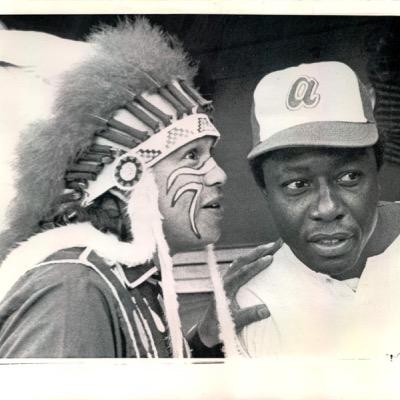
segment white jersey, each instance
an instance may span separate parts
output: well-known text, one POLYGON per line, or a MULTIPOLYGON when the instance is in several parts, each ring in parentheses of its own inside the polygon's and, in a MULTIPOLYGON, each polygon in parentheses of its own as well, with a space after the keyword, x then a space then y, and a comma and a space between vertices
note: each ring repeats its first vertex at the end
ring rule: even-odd
POLYGON ((273 264, 258 275, 239 290, 237 299, 240 306, 245 307, 261 303, 266 304, 271 314, 269 318, 252 324, 244 328, 240 335, 241 344, 251 357, 278 356, 332 356, 342 358, 364 358, 387 357, 387 355, 400 352, 400 319, 398 315, 400 308, 400 238, 398 238, 382 254, 369 258, 360 279, 353 279, 346 281, 338 281, 324 274, 314 272, 299 261, 286 244, 275 254, 273 264))

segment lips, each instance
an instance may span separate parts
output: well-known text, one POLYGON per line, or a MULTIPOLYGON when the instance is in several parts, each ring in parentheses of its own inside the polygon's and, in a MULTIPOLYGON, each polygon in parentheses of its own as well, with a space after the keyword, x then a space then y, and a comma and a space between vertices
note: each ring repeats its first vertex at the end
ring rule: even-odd
POLYGON ((201 208, 215 209, 219 209, 222 208, 222 196, 218 196, 218 197, 212 199, 203 204, 201 208))
POLYGON ((223 197, 222 196, 218 196, 204 203, 201 207, 201 209, 212 212, 213 214, 222 218, 223 214, 223 208, 222 201, 223 197))
POLYGON ((343 255, 349 252, 352 248, 354 239, 354 235, 348 232, 334 232, 336 233, 326 234, 319 233, 309 236, 308 241, 313 249, 316 253, 323 257, 338 257, 343 255))

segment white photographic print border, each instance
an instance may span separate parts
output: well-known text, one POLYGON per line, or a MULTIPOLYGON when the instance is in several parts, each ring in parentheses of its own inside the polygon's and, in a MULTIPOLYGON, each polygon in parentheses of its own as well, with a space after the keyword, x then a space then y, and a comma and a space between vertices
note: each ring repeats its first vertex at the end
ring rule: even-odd
MULTIPOLYGON (((359 360, 339 360, 334 362, 321 358, 303 358, 256 360, 193 359, 189 360, 107 360, 103 359, 91 360, 0 360, 0 392, 3 399, 69 399, 216 399, 394 399, 398 399, 400 392, 399 374, 400 370, 400 353, 395 352, 393 356, 382 361, 359 360)), ((1 2, 0 14, 6 15, 31 14, 238 14, 287 15, 400 15, 400 0, 340 0, 336 1, 324 0, 261 1, 219 0, 209 1, 205 0, 111 1, 72 0, 55 2, 30 0, 26 1, 11 0, 1 2)), ((198 252, 191 254, 185 254, 177 257, 180 265, 188 265, 195 259, 190 271, 195 271, 204 262, 203 255, 198 252)), ((226 249, 221 249, 216 253, 224 266, 231 261, 226 249)), ((183 293, 187 290, 186 275, 177 271, 183 293)), ((249 243, 235 243, 233 254, 240 254, 249 243)), ((209 287, 208 276, 206 284, 199 282, 202 291, 209 287)))

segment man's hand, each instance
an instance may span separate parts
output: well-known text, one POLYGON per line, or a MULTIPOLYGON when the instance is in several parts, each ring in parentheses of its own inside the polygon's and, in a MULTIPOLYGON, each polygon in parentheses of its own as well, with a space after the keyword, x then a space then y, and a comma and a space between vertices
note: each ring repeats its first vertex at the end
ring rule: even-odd
MULTIPOLYGON (((257 321, 267 318, 270 314, 268 308, 262 304, 241 309, 236 300, 236 295, 240 288, 272 263, 273 259, 273 254, 282 246, 282 241, 280 238, 278 241, 259 246, 251 250, 245 255, 240 257, 233 262, 224 275, 224 287, 230 306, 237 332, 238 332, 245 326, 257 321)), ((206 346, 211 347, 219 343, 219 332, 214 300, 212 301, 206 311, 198 326, 198 332, 202 341, 206 346)))

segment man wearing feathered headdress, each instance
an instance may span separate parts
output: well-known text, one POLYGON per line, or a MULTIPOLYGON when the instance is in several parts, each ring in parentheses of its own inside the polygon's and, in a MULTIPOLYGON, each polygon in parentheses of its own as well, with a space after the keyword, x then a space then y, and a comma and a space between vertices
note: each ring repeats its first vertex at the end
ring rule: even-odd
MULTIPOLYGON (((92 34, 86 42, 76 42, 37 32, 3 31, 1 54, 1 80, 3 93, 1 122, 4 147, 2 162, 15 166, 12 173, 4 177, 8 189, 3 200, 7 205, 2 211, 3 230, 0 234, 0 357, 183 357, 190 353, 181 330, 170 255, 190 247, 214 243, 220 235, 222 188, 226 180, 225 172, 214 161, 212 150, 220 135, 209 117, 211 102, 203 98, 191 85, 196 71, 184 51, 158 28, 151 27, 146 20, 140 19, 133 23, 126 21, 115 27, 104 27, 92 34)), ((267 247, 236 263, 234 272, 272 249, 267 247)), ((228 314, 226 303, 218 310, 228 314)))

